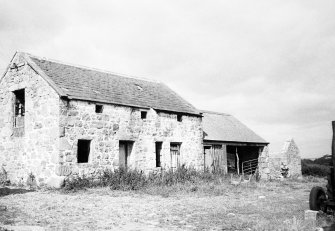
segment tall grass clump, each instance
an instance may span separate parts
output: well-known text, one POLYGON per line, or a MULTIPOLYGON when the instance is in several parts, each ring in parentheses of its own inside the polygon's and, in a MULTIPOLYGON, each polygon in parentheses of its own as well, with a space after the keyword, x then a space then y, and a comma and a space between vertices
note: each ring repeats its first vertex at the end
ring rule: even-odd
POLYGON ((164 170, 147 174, 140 170, 134 169, 128 169, 120 168, 113 171, 111 170, 106 170, 94 176, 78 176, 70 178, 66 180, 64 189, 67 191, 73 191, 81 189, 96 187, 108 187, 113 190, 138 190, 150 187, 166 187, 183 184, 193 186, 194 191, 196 189, 196 185, 203 183, 210 183, 221 182, 224 176, 223 172, 218 172, 212 173, 208 171, 201 171, 194 168, 187 168, 184 165, 176 169, 171 169, 164 171, 164 170))

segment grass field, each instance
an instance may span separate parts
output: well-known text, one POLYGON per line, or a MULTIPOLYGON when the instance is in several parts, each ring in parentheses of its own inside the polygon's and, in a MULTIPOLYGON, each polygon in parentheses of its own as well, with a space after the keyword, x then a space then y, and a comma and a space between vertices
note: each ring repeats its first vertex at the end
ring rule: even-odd
POLYGON ((314 230, 318 227, 325 226, 331 222, 331 217, 324 216, 316 222, 304 221, 304 212, 308 207, 308 200, 310 189, 314 186, 325 186, 325 180, 320 178, 305 178, 301 180, 292 180, 269 182, 251 182, 247 184, 235 186, 229 184, 228 178, 219 183, 185 184, 178 184, 171 186, 154 186, 135 191, 117 191, 106 188, 93 188, 71 192, 41 189, 34 191, 6 191, 0 198, 0 205, 8 208, 0 210, 0 228, 10 230, 41 230, 314 230))

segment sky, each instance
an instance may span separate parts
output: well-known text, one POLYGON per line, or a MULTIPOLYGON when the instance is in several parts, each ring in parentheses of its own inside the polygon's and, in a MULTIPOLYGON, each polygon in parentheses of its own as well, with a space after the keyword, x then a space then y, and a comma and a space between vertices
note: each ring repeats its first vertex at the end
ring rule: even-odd
POLYGON ((34 0, 30 1, 18 0, 0 0, 0 73, 4 71, 15 51, 23 51, 39 56, 74 64, 108 70, 114 72, 157 80, 165 83, 197 108, 201 109, 228 113, 233 115, 270 143, 270 153, 279 153, 285 141, 293 137, 300 150, 302 158, 315 158, 331 153, 331 143, 332 133, 331 122, 335 117, 335 0, 329 0, 208 0, 172 0, 166 1, 154 0, 148 1, 80 0, 34 0))

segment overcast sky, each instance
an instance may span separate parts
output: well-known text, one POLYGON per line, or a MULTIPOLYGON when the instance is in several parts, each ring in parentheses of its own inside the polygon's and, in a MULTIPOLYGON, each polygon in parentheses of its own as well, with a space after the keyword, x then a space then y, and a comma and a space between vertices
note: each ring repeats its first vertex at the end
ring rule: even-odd
POLYGON ((24 51, 35 55, 91 67, 162 81, 198 108, 232 114, 265 139, 271 143, 269 152, 279 152, 285 140, 293 137, 301 151, 302 157, 316 157, 331 153, 331 121, 335 119, 335 0, 329 0, 256 0, 250 1, 228 0, 214 0, 204 1, 190 0, 114 1, 84 0, 50 1, 0 0, 0 72, 4 71, 15 51, 24 51))

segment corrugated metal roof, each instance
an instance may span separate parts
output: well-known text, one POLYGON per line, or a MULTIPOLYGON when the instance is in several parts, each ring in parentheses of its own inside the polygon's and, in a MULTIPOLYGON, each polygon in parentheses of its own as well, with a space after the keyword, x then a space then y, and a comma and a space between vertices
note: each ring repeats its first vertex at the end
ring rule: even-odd
POLYGON ((263 143, 265 144, 269 142, 266 141, 241 122, 231 115, 227 114, 207 111, 202 111, 203 115, 203 120, 204 140, 213 141, 241 142, 254 143, 263 143))
POLYGON ((94 101, 121 105, 132 106, 182 113, 191 114, 200 116, 199 111, 193 106, 177 94, 164 84, 156 81, 145 80, 132 77, 128 77, 97 70, 65 64, 29 55, 30 59, 50 78, 52 82, 66 94, 69 98, 94 101))

